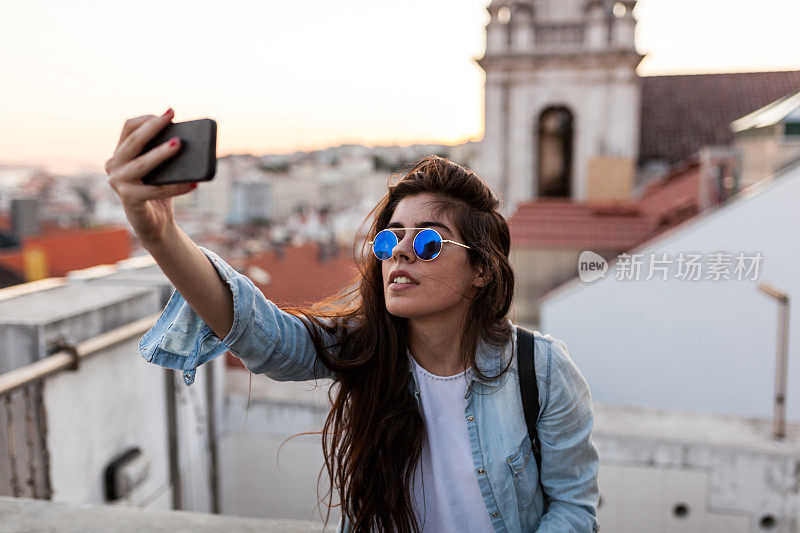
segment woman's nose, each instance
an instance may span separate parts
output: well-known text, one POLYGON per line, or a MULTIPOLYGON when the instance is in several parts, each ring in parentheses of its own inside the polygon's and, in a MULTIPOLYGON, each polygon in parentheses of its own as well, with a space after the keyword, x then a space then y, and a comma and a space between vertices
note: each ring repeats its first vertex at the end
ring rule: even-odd
POLYGON ((416 258, 413 248, 413 240, 414 236, 410 231, 406 231, 404 236, 392 250, 392 256, 396 259, 402 257, 408 262, 413 262, 416 258))

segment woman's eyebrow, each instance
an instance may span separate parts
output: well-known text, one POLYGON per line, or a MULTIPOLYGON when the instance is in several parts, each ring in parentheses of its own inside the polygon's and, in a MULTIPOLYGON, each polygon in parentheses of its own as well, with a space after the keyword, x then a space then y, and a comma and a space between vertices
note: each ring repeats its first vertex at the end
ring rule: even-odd
MULTIPOLYGON (((442 223, 434 221, 422 221, 411 227, 437 227, 442 229, 452 235, 452 231, 448 227, 442 223)), ((392 222, 387 225, 387 228, 401 228, 406 227, 402 223, 398 222, 392 222)))

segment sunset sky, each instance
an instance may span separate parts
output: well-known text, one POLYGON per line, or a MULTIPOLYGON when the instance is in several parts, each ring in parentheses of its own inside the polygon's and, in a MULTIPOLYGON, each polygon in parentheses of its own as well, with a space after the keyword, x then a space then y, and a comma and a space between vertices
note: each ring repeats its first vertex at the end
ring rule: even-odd
MULTIPOLYGON (((29 0, 4 4, 0 33, 0 164, 43 164, 55 169, 84 167, 99 170, 114 151, 124 120, 141 114, 160 114, 171 105, 176 111, 175 122, 210 116, 218 122, 218 156, 230 153, 282 153, 348 143, 389 144, 420 142, 455 143, 481 138, 483 131, 483 73, 473 60, 483 55, 488 0, 385 0, 233 1, 50 1, 29 0)), ((637 49, 648 56, 638 69, 641 75, 684 73, 800 69, 796 24, 800 17, 800 2, 793 0, 639 0, 637 49)))

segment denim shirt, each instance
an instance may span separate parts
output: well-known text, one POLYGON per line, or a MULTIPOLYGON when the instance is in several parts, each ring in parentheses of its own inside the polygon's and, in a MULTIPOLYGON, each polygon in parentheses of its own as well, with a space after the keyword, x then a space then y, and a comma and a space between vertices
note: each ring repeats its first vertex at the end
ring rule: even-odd
MULTIPOLYGON (((540 408, 537 424, 542 456, 541 481, 550 503, 543 515, 544 501, 521 401, 515 351, 517 327, 512 325, 512 338, 503 348, 480 342, 474 363, 488 376, 497 376, 511 359, 510 368, 497 379, 483 380, 472 374, 465 396, 464 409, 472 452, 473 469, 495 532, 595 532, 600 529, 596 516, 599 494, 597 480, 600 459, 591 437, 594 421, 594 412, 587 382, 568 354, 565 343, 551 336, 534 332, 536 370, 540 408)), ((221 341, 175 290, 153 327, 141 339, 139 349, 145 360, 169 368, 182 370, 186 385, 192 384, 198 366, 230 350, 252 373, 262 373, 277 381, 301 381, 322 378, 336 380, 336 375, 321 362, 302 320, 281 310, 264 296, 247 277, 239 273, 212 251, 200 246, 231 290, 234 304, 234 318, 231 330, 221 341)), ((417 377, 409 368, 409 391, 421 406, 417 377)), ((338 525, 338 532, 349 533, 352 525, 344 516, 338 525)), ((323 336, 331 345, 336 341, 323 332, 323 336)))

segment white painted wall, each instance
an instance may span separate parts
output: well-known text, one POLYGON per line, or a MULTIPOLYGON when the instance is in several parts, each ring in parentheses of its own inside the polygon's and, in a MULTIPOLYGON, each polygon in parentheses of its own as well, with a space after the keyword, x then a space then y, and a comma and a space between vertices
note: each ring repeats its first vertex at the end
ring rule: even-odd
POLYGON ((486 130, 482 145, 482 158, 478 171, 495 191, 511 204, 537 197, 535 174, 537 166, 538 124, 541 113, 550 106, 566 106, 573 114, 573 142, 572 197, 577 200, 584 200, 587 194, 588 164, 593 157, 604 156, 638 158, 639 112, 640 93, 635 72, 626 68, 608 69, 598 68, 543 70, 535 73, 522 71, 512 73, 510 77, 508 141, 504 143, 503 132, 505 127, 502 120, 504 101, 500 87, 500 77, 492 73, 487 74, 486 115, 486 130), (503 157, 508 157, 508 190, 504 192, 500 188, 503 157))
MULTIPOLYGON (((146 481, 125 500, 116 504, 155 509, 171 509, 172 503, 167 442, 167 423, 164 368, 143 361, 138 350, 139 335, 83 360, 77 372, 62 372, 48 379, 44 388, 44 402, 48 429, 47 436, 54 501, 99 504, 104 503, 104 471, 111 460, 131 447, 139 447, 150 460, 150 473, 146 481)), ((187 388, 179 373, 175 372, 177 396, 179 457, 182 487, 182 510, 211 512, 210 468, 206 420, 205 381, 207 377, 207 364, 198 369, 195 383, 187 388)), ((213 362, 219 376, 223 370, 221 357, 213 362)), ((222 378, 217 378, 218 391, 217 398, 221 406, 222 378)), ((218 417, 218 428, 222 428, 224 422, 218 417)))
MULTIPOLYGON (((605 278, 587 285, 576 279, 546 296, 541 305, 541 330, 565 341, 572 357, 589 383, 595 402, 635 406, 653 406, 747 416, 771 417, 773 412, 778 305, 756 288, 757 281, 683 281, 679 280, 615 281, 615 264, 610 264, 605 278)), ((728 206, 691 220, 641 247, 631 253, 725 252, 761 252, 764 257, 759 278, 783 289, 796 299, 800 294, 800 243, 796 237, 800 221, 800 166, 777 178, 754 185, 728 206)), ((788 369, 787 420, 800 422, 800 317, 796 309, 790 315, 788 369)))
MULTIPOLYGON (((223 514, 260 518, 324 521, 330 484, 327 471, 324 467, 320 435, 302 435, 289 439, 293 435, 305 432, 320 431, 328 414, 327 392, 331 382, 327 380, 318 380, 319 388, 314 389, 314 382, 278 382, 261 375, 250 375, 244 370, 229 370, 226 379, 228 393, 226 397, 225 433, 220 442, 220 461, 222 497, 222 510, 223 514), (322 470, 322 475, 319 481, 319 496, 317 492, 317 480, 322 470), (318 498, 323 501, 317 508, 318 498)), ((338 506, 330 510, 329 527, 336 527, 341 515, 338 506)), ((334 494, 332 504, 338 504, 338 497, 334 494)))
POLYGON ((538 126, 540 114, 550 106, 565 105, 573 114, 573 144, 572 197, 577 200, 584 200, 587 194, 588 162, 596 156, 608 156, 633 158, 637 156, 639 92, 635 72, 621 68, 610 70, 597 68, 590 69, 541 72, 537 75, 515 75, 511 96, 511 115, 510 200, 515 202, 537 197, 535 173, 537 166, 538 126))
POLYGON ((796 532, 800 515, 800 496, 797 490, 800 465, 800 424, 787 424, 785 440, 773 439, 771 421, 713 414, 650 408, 617 407, 595 403, 595 429, 592 436, 601 460, 598 478, 600 501, 598 516, 602 531, 663 533, 676 531, 685 532, 719 533, 773 531, 796 532))
POLYGON ((676 531, 702 533, 745 533, 753 531, 750 517, 742 513, 729 512, 725 513, 711 511, 706 508, 709 497, 710 474, 706 470, 680 468, 668 469, 649 466, 613 465, 601 463, 598 478, 601 483, 602 498, 597 517, 602 529, 608 531, 646 531, 650 533, 667 533, 676 531))
POLYGON ((62 372, 47 380, 44 389, 44 400, 48 429, 48 447, 50 455, 51 478, 54 501, 89 503, 105 503, 103 477, 105 467, 116 456, 131 447, 138 446, 151 461, 150 477, 131 499, 131 504, 162 509, 170 509, 170 496, 164 489, 168 481, 168 461, 166 441, 166 410, 163 373, 136 359, 138 337, 119 344, 105 352, 84 360, 77 372, 62 372))

